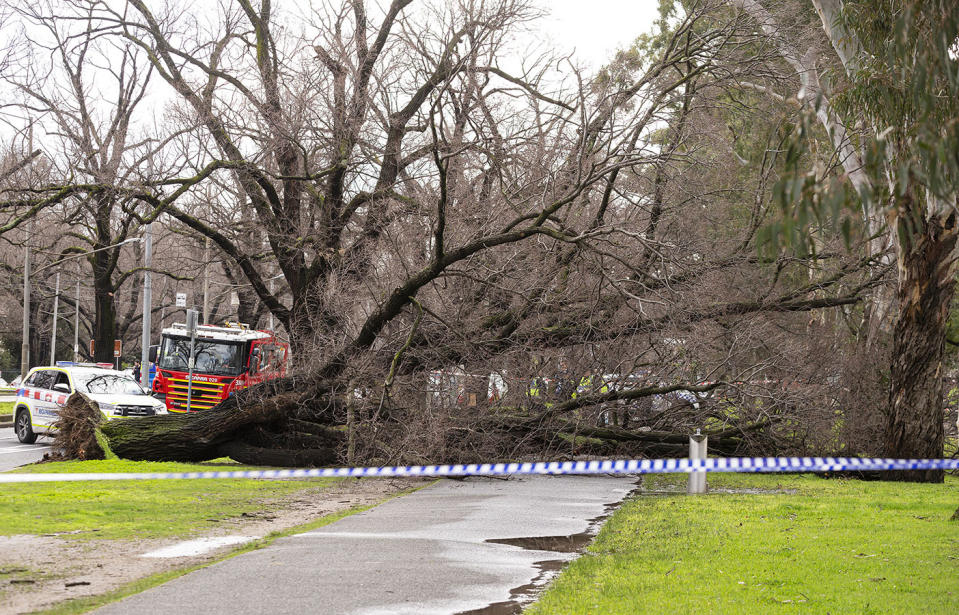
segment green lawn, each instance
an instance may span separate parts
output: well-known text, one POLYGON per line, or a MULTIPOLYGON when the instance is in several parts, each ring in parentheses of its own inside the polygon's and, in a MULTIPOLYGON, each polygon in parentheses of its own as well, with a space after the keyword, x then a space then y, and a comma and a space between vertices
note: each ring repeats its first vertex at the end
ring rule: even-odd
POLYGON ((959 478, 949 477, 944 485, 868 482, 789 475, 709 475, 710 495, 689 497, 683 494, 686 476, 647 477, 645 490, 677 490, 678 494, 639 495, 625 503, 608 521, 587 554, 570 565, 528 613, 671 613, 826 613, 839 614, 894 613, 951 614, 959 612, 959 522, 948 520, 959 505, 959 478), (772 493, 736 493, 746 489, 776 491, 772 493))
POLYGON ((14 407, 14 402, 0 402, 0 416, 8 415, 12 415, 14 407))
MULTIPOLYGON (((76 538, 107 539, 142 537, 182 536, 219 526, 221 521, 270 508, 269 501, 303 489, 323 487, 341 479, 258 480, 248 479, 226 480, 198 479, 194 480, 176 480, 77 482, 19 484, 0 484, 0 535, 72 532, 76 538)), ((21 468, 17 472, 175 472, 224 469, 235 470, 247 467, 234 464, 194 464, 137 462, 122 460, 47 463, 21 468)))

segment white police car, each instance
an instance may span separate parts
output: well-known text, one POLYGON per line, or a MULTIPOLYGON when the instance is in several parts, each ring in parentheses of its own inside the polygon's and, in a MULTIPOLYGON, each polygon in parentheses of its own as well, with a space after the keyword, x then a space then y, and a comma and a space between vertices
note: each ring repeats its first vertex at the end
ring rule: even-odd
POLYGON ((60 410, 72 393, 81 392, 95 402, 107 419, 167 414, 165 404, 153 398, 128 374, 110 369, 110 364, 80 364, 69 362, 58 362, 56 367, 41 367, 33 368, 18 389, 15 407, 15 431, 21 443, 35 443, 38 434, 49 434, 54 430, 53 423, 58 419, 60 410))

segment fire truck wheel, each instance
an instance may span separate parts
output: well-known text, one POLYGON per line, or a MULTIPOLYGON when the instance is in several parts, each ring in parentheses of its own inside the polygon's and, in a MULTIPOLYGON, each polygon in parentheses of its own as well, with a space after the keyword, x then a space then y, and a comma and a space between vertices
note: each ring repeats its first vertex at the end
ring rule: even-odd
POLYGON ((32 444, 36 441, 37 436, 33 431, 29 412, 23 408, 18 409, 15 425, 15 429, 19 442, 27 444, 32 444))

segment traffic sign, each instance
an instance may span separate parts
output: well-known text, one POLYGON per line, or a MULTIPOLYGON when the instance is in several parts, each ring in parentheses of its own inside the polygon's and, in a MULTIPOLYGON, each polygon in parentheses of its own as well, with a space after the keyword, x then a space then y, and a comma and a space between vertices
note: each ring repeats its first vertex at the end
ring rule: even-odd
POLYGON ((198 325, 199 315, 198 310, 188 309, 186 312, 186 326, 187 332, 191 337, 195 336, 196 329, 198 325))
MULTIPOLYGON (((121 357, 122 353, 122 340, 114 340, 113 357, 121 357)), ((89 348, 90 354, 92 357, 95 353, 95 340, 91 339, 89 343, 89 348)))
POLYGON ((176 307, 186 307, 186 293, 180 293, 176 293, 175 304, 176 307))

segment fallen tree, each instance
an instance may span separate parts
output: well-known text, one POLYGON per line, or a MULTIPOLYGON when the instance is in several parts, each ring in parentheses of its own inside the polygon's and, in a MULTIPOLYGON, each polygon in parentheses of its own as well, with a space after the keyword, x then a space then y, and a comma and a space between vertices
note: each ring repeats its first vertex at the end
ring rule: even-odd
POLYGON ((306 404, 313 391, 292 392, 303 383, 303 378, 287 377, 246 390, 203 412, 154 416, 128 421, 115 421, 102 425, 101 433, 106 437, 113 452, 120 457, 137 460, 196 462, 227 456, 242 462, 266 465, 319 465, 333 461, 336 456, 334 450, 344 434, 328 427, 332 422, 332 415, 318 403, 306 404), (309 421, 297 417, 309 414, 309 421))
MULTIPOLYGON (((393 456, 389 459, 374 455, 351 460, 348 453, 351 438, 370 438, 388 442, 401 439, 404 426, 400 415, 352 426, 341 422, 346 404, 332 393, 332 387, 302 389, 307 379, 290 377, 273 381, 241 392, 211 409, 196 413, 163 415, 127 420, 116 420, 98 426, 113 453, 122 458, 137 460, 197 462, 226 456, 242 463, 295 467, 331 465, 350 461, 408 463, 423 462, 414 456, 393 456)), ((476 414, 475 409, 464 408, 443 425, 448 457, 429 459, 434 462, 466 462, 479 460, 466 451, 491 452, 497 458, 537 455, 550 458, 581 454, 625 454, 643 456, 684 456, 688 450, 689 434, 594 425, 591 421, 541 408, 476 414)), ((720 455, 739 455, 762 451, 762 433, 776 424, 775 420, 764 420, 707 432, 711 450, 720 455)), ((650 387, 584 396, 572 401, 578 410, 599 404, 656 395, 667 387, 650 387)), ((688 389, 713 390, 722 385, 717 383, 688 389)), ((376 443, 366 442, 366 448, 375 448, 376 443)), ((77 420, 88 422, 88 417, 76 416, 77 420)))

